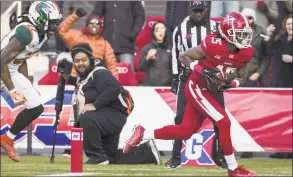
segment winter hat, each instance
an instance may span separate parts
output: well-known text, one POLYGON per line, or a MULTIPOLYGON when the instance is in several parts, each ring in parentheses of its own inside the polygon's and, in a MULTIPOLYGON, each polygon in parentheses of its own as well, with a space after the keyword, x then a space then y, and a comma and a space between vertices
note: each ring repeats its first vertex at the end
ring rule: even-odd
POLYGON ((248 17, 249 16, 253 17, 255 23, 256 21, 256 14, 254 10, 250 8, 246 8, 244 9, 243 9, 241 13, 245 16, 248 17))

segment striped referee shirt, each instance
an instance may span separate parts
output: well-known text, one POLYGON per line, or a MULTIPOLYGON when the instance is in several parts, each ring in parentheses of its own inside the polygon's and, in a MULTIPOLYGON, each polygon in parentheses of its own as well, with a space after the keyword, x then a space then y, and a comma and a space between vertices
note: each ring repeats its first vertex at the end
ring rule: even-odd
POLYGON ((179 54, 184 52, 190 48, 196 47, 196 46, 200 45, 201 41, 202 40, 213 30, 215 25, 216 25, 216 22, 211 20, 205 24, 203 24, 196 26, 195 21, 191 20, 189 16, 187 16, 180 25, 178 25, 175 29, 173 33, 173 37, 172 58, 172 71, 173 75, 179 75, 183 70, 184 69, 179 60, 179 54))

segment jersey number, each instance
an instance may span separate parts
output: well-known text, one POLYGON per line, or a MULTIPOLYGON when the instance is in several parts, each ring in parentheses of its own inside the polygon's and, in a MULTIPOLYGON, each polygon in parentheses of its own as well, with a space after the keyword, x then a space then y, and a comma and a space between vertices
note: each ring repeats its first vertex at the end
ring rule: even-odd
POLYGON ((231 74, 235 72, 236 70, 236 68, 226 67, 222 65, 217 65, 217 67, 222 73, 231 74))
POLYGON ((219 38, 212 37, 211 40, 212 43, 215 44, 222 45, 221 39, 219 38))

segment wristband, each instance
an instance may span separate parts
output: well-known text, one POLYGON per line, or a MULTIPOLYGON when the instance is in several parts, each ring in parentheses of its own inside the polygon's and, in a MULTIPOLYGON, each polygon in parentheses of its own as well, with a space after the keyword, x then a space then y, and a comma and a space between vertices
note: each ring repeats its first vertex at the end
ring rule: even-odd
MULTIPOLYGON (((203 68, 199 65, 197 64, 193 64, 193 68, 192 69, 196 71, 198 74, 202 75, 202 70, 203 68)), ((191 67, 191 64, 190 65, 191 67)))
POLYGON ((12 94, 18 91, 14 88, 15 89, 10 90, 9 93, 12 94))
POLYGON ((232 88, 236 88, 239 87, 240 83, 238 80, 233 80, 231 84, 232 88))

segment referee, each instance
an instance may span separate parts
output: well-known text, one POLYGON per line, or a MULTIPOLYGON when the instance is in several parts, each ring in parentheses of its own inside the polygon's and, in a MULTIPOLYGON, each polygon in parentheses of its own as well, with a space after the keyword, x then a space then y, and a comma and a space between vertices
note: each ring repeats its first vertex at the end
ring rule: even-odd
MULTIPOLYGON (((173 33, 172 63, 172 69, 173 77, 171 89, 173 93, 177 95, 176 115, 175 120, 175 124, 177 125, 181 124, 183 117, 184 112, 187 102, 185 95, 184 89, 187 81, 192 70, 183 67, 180 63, 178 59, 180 54, 191 48, 198 46, 203 39, 214 29, 216 22, 209 20, 208 15, 208 10, 207 5, 205 1, 189 1, 190 5, 190 15, 186 17, 181 24, 176 27, 173 33)), ((176 168, 181 167, 181 154, 182 140, 175 140, 173 146, 172 157, 165 165, 166 168, 176 168)), ((213 152, 220 151, 217 141, 218 139, 216 134, 214 142, 213 152)), ((220 164, 215 161, 214 155, 218 155, 220 153, 214 153, 213 158, 216 164, 220 166, 220 164)))

